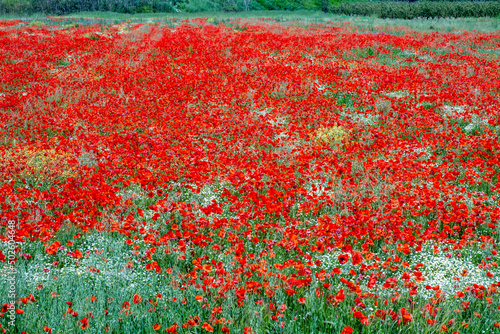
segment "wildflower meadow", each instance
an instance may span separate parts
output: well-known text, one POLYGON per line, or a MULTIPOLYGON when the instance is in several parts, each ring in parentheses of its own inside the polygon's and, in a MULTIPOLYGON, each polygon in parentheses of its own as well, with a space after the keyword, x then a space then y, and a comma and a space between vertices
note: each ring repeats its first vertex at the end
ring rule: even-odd
POLYGON ((4 333, 338 333, 500 333, 500 250, 500 33, 474 30, 423 30, 391 25, 367 26, 348 19, 334 20, 164 18, 138 21, 49 17, 42 20, 0 19, 0 330, 4 333))

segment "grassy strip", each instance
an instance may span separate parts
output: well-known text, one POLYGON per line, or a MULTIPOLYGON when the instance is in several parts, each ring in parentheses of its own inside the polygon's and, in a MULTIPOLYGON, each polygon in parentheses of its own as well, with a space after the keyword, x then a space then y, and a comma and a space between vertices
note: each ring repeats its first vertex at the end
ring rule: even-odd
MULTIPOLYGON (((221 333, 223 327, 231 328, 231 332, 242 333, 246 325, 258 333, 339 333, 345 325, 351 326, 359 333, 423 333, 432 319, 436 330, 458 330, 462 333, 477 333, 491 328, 496 316, 496 308, 476 300, 468 293, 462 297, 452 296, 458 285, 463 292, 475 282, 487 286, 496 280, 488 278, 482 270, 477 269, 478 260, 490 255, 490 250, 473 247, 461 250, 436 253, 432 243, 424 245, 420 253, 403 256, 397 262, 406 263, 407 269, 400 267, 396 272, 388 267, 382 270, 382 277, 400 277, 401 272, 422 263, 427 279, 422 282, 412 282, 422 292, 414 296, 406 286, 398 291, 370 289, 363 285, 363 289, 374 293, 373 298, 364 299, 363 312, 380 309, 380 319, 371 317, 369 326, 363 326, 349 317, 357 295, 351 292, 335 278, 317 279, 308 287, 301 287, 292 293, 277 289, 273 295, 248 294, 239 304, 233 291, 228 291, 223 298, 213 297, 214 291, 205 279, 207 275, 193 275, 192 261, 200 257, 176 251, 163 256, 165 270, 159 273, 148 270, 143 259, 143 253, 124 243, 123 235, 95 231, 81 236, 74 227, 58 231, 57 239, 63 241, 65 249, 54 255, 47 255, 41 242, 27 242, 21 246, 21 252, 31 254, 28 259, 21 257, 17 264, 17 293, 23 300, 16 308, 23 311, 18 315, 16 325, 30 333, 40 333, 49 329, 54 333, 78 332, 85 327, 82 318, 89 322, 88 333, 118 332, 127 333, 156 333, 159 324, 162 331, 176 324, 188 327, 179 331, 183 333, 202 333, 201 323, 216 318, 218 310, 224 310, 225 319, 214 325, 214 332, 221 333), (419 308, 423 311, 402 327, 391 315, 419 308), (441 285, 439 308, 430 306, 427 299, 439 294, 425 286, 441 285), (336 294, 344 290, 345 298, 344 302, 326 303, 327 296, 336 294), (77 250, 81 253, 76 259, 72 252, 77 250), (197 324, 187 326, 192 318, 197 324), (327 289, 322 288, 324 283, 329 284, 327 289), (395 313, 387 314, 387 308, 395 313)), ((312 260, 319 260, 328 271, 338 266, 337 257, 341 252, 313 254, 312 260)), ((206 250, 210 258, 215 258, 228 270, 236 269, 233 257, 206 250)), ((274 264, 282 263, 289 255, 279 251, 274 258, 268 258, 268 266, 274 270, 274 264)), ((397 250, 393 249, 380 250, 375 255, 385 261, 397 250)), ((346 273, 355 266, 346 263, 340 266, 344 276, 349 280, 356 279, 346 273)), ((279 279, 270 277, 268 283, 272 286, 281 284, 279 279)), ((7 285, 1 285, 0 294, 5 296, 7 285)), ((498 276, 498 267, 491 267, 490 271, 498 276)))
POLYGON ((333 21, 340 25, 349 22, 355 23, 361 29, 371 29, 385 27, 407 27, 419 31, 427 31, 450 32, 463 30, 470 31, 497 32, 500 27, 500 18, 476 18, 472 17, 464 18, 416 18, 410 19, 377 17, 376 15, 368 16, 353 16, 325 13, 318 11, 308 11, 304 10, 292 11, 278 11, 226 12, 178 13, 153 13, 129 14, 110 12, 80 12, 56 18, 60 21, 55 22, 52 17, 48 17, 44 14, 38 13, 30 15, 8 14, 0 15, 0 19, 19 19, 36 22, 42 22, 53 25, 62 24, 75 24, 84 25, 95 24, 97 19, 102 24, 116 24, 124 21, 139 22, 154 22, 171 19, 182 19, 205 18, 221 21, 237 18, 272 18, 287 23, 298 21, 315 23, 333 21))

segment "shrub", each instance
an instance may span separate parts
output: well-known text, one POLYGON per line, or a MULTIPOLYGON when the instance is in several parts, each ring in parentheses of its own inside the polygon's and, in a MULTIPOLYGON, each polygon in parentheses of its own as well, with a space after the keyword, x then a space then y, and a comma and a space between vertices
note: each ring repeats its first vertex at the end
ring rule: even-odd
POLYGON ((397 2, 390 1, 374 2, 343 2, 338 5, 330 5, 329 11, 335 14, 368 16, 375 15, 382 18, 404 19, 423 18, 454 17, 495 17, 500 15, 500 2, 494 1, 452 1, 441 1, 397 2))
POLYGON ((340 126, 335 126, 327 128, 322 127, 316 130, 314 137, 314 141, 319 142, 331 143, 335 144, 339 144, 348 136, 348 132, 340 126))
POLYGON ((60 180, 64 180, 70 177, 74 177, 77 175, 76 168, 70 164, 70 160, 74 157, 69 153, 59 152, 53 149, 40 150, 23 148, 17 150, 7 151, 0 159, 0 167, 12 176, 16 175, 20 179, 31 180, 35 182, 60 180))

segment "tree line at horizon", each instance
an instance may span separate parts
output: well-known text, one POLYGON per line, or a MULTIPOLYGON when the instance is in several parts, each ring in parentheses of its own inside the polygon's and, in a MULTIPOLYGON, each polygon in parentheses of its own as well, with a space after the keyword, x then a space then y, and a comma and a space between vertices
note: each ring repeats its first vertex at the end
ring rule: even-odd
MULTIPOLYGON (((340 14, 355 15, 374 15, 390 17, 394 14, 384 15, 384 12, 405 11, 414 11, 415 7, 418 13, 423 11, 420 7, 424 6, 423 12, 436 11, 442 11, 442 3, 446 3, 447 7, 453 7, 453 11, 447 10, 442 14, 462 17, 471 15, 466 13, 462 15, 464 3, 476 6, 478 1, 489 9, 497 7, 499 1, 491 0, 474 0, 470 1, 452 0, 443 1, 437 0, 337 0, 0 0, 0 14, 26 14, 41 13, 55 15, 62 15, 80 12, 93 12, 97 11, 127 13, 131 14, 138 13, 169 12, 189 12, 212 11, 230 12, 260 10, 318 10, 340 14), (407 8, 401 6, 413 6, 407 8)), ((495 10, 489 10, 494 16, 495 10)))

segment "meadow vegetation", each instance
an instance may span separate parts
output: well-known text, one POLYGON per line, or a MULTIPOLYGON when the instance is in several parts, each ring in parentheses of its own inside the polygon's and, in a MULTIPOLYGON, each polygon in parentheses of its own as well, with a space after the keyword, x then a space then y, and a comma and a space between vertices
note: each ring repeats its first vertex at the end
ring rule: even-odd
POLYGON ((235 18, 229 13, 213 13, 202 19, 193 14, 142 14, 137 17, 102 12, 100 18, 43 16, 0 20, 0 279, 9 275, 8 256, 9 220, 15 221, 15 322, 9 323, 9 284, 0 284, 0 329, 18 333, 345 333, 500 333, 499 203, 500 121, 500 36, 495 28, 498 19, 396 20, 334 16, 320 13, 301 21, 295 12, 277 12, 274 18, 235 18))

